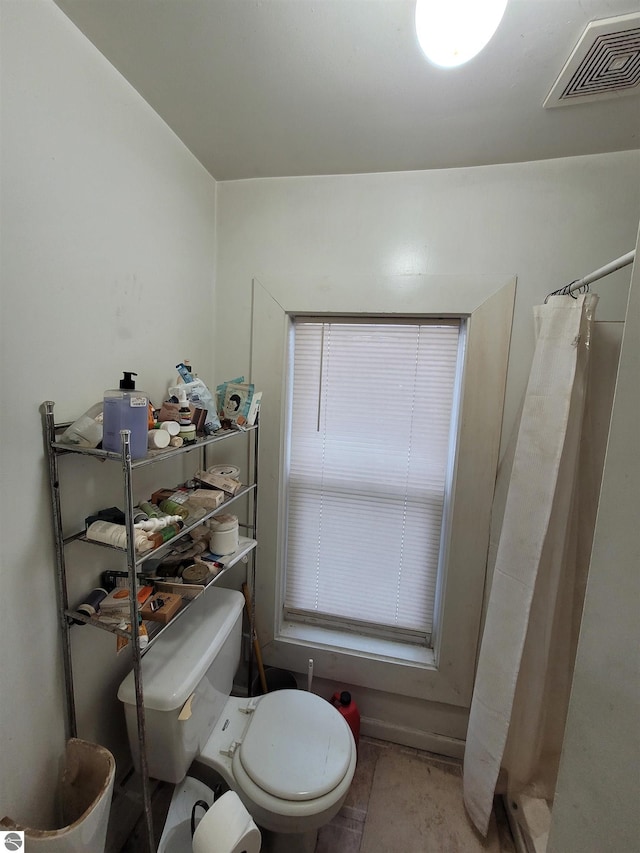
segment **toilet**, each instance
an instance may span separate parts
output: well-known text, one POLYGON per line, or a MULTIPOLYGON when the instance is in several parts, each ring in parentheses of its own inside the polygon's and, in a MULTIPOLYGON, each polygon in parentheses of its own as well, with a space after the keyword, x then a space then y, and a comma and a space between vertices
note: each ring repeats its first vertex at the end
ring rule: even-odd
MULTIPOLYGON (((148 773, 151 777, 179 785, 187 775, 201 777, 213 773, 236 793, 255 822, 268 835, 270 852, 306 853, 313 851, 318 830, 338 813, 347 795, 356 767, 356 747, 350 728, 341 714, 327 701, 308 691, 284 690, 253 698, 231 696, 234 676, 240 662, 244 596, 236 591, 213 587, 198 597, 180 617, 170 624, 142 660, 148 773)), ((117 696, 124 704, 128 735, 134 762, 139 770, 136 700, 134 678, 131 671, 120 685, 117 696)))

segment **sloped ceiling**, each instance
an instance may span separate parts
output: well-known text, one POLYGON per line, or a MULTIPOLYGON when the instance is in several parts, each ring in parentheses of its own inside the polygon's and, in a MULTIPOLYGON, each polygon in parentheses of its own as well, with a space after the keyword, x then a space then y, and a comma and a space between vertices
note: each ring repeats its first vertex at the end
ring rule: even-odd
POLYGON ((161 116, 216 179, 415 170, 514 162, 640 148, 640 94, 546 110, 542 104, 588 21, 637 11, 637 0, 510 0, 500 29, 482 53, 462 68, 445 70, 431 66, 424 58, 414 37, 414 0, 56 0, 57 4, 161 116))

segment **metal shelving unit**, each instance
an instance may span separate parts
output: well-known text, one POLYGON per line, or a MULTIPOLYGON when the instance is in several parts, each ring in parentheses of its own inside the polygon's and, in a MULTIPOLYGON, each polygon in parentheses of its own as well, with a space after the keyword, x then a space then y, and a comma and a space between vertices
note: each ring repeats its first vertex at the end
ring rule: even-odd
POLYGON ((229 505, 246 496, 249 500, 249 521, 241 526, 250 536, 240 537, 238 550, 226 559, 223 569, 202 588, 201 596, 222 576, 241 561, 247 561, 247 582, 252 595, 249 617, 249 661, 248 684, 251 692, 253 660, 252 653, 255 634, 255 549, 257 545, 257 498, 259 430, 257 425, 243 430, 227 430, 208 437, 198 438, 195 444, 167 450, 149 451, 144 459, 131 460, 130 431, 121 431, 121 453, 59 444, 57 437, 70 423, 55 423, 53 401, 46 401, 43 405, 43 426, 49 476, 55 551, 58 611, 61 629, 66 703, 66 738, 77 737, 77 729, 70 634, 74 624, 84 623, 126 638, 131 652, 135 684, 139 749, 145 819, 149 851, 155 853, 148 772, 141 660, 164 630, 187 610, 191 601, 185 600, 181 609, 166 625, 154 623, 157 628, 149 637, 148 645, 141 649, 137 637, 139 607, 136 595, 130 595, 130 625, 136 627, 130 632, 75 611, 69 607, 65 550, 69 543, 79 541, 95 547, 108 548, 120 552, 127 565, 130 589, 137 589, 137 576, 146 561, 166 554, 176 542, 205 521, 228 509, 229 505), (193 523, 183 528, 177 536, 140 557, 135 553, 133 513, 133 474, 136 469, 174 458, 178 455, 195 452, 200 454, 200 467, 207 467, 207 450, 224 441, 244 436, 253 441, 252 465, 253 481, 213 510, 205 513, 193 523), (65 537, 63 533, 59 468, 60 456, 91 456, 100 461, 110 460, 121 465, 123 486, 123 497, 127 545, 126 549, 116 548, 85 538, 84 531, 65 537))

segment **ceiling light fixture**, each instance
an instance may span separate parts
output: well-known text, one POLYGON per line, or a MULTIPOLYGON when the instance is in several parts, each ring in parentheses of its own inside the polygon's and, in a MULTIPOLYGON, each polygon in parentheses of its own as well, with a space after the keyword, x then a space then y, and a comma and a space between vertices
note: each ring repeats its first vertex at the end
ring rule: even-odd
POLYGON ((436 65, 444 67, 455 67, 468 61, 483 49, 497 30, 505 11, 507 0, 417 0, 415 15, 416 34, 420 45, 427 58, 436 65))

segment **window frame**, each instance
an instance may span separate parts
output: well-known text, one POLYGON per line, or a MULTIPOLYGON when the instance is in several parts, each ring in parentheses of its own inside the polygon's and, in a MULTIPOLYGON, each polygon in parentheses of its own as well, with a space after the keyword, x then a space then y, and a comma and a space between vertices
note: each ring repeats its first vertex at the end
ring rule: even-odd
MULTIPOLYGON (((290 362, 286 366, 286 385, 287 401, 284 427, 287 441, 284 461, 285 515, 282 523, 286 525, 288 514, 290 448, 288 444, 293 404, 293 386, 295 366, 295 342, 296 326, 298 322, 351 324, 371 326, 417 326, 448 326, 457 329, 455 374, 453 378, 451 421, 449 431, 449 450, 444 477, 444 488, 433 605, 433 610, 430 616, 431 630, 400 628, 373 622, 354 622, 351 626, 346 618, 322 613, 316 614, 284 605, 282 621, 316 626, 333 632, 355 634, 375 639, 384 639, 403 645, 410 645, 428 649, 433 648, 432 639, 437 621, 441 589, 442 568, 446 558, 450 528, 450 504, 453 486, 453 475, 459 437, 462 385, 467 333, 467 317, 454 317, 402 315, 386 316, 375 315, 343 316, 312 315, 305 313, 289 314, 289 327, 290 340, 288 348, 290 362)), ((283 556, 286 587, 286 572, 288 541, 288 532, 283 535, 283 556)))
POLYGON ((315 673, 324 678, 405 696, 467 708, 470 704, 481 620, 491 505, 499 452, 509 347, 516 283, 512 276, 423 276, 373 276, 362 280, 289 276, 254 279, 252 301, 251 381, 264 392, 261 416, 258 511, 260 521, 256 581, 256 616, 265 662, 303 673, 312 654, 315 673), (284 428, 287 401, 286 372, 291 316, 297 315, 352 316, 466 317, 467 333, 457 462, 455 467, 450 540, 434 627, 433 649, 399 650, 397 644, 287 623, 282 619, 283 573, 278 570, 283 558, 283 533, 279 520, 285 517, 284 460, 286 450, 284 428))

